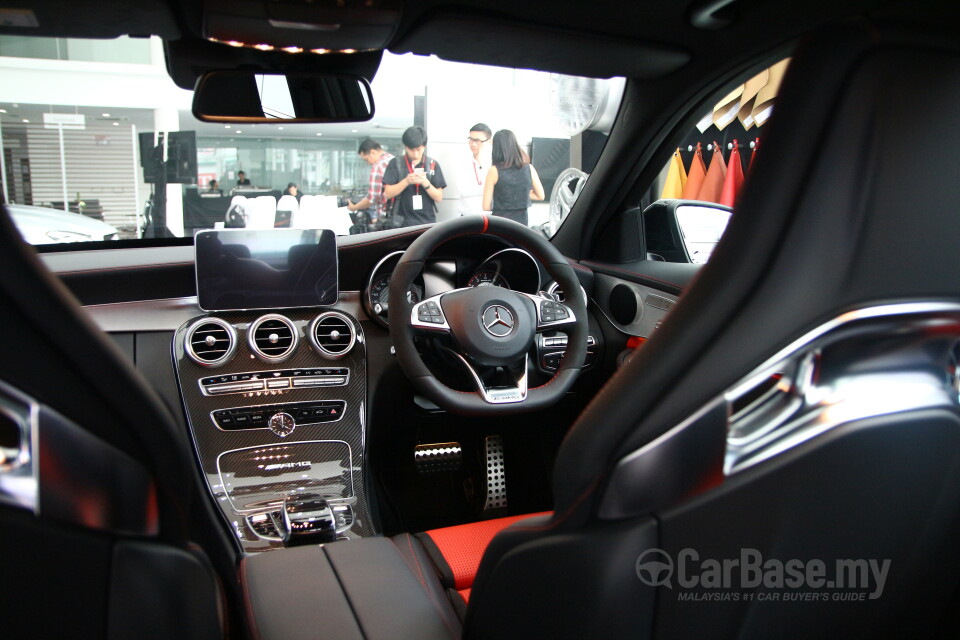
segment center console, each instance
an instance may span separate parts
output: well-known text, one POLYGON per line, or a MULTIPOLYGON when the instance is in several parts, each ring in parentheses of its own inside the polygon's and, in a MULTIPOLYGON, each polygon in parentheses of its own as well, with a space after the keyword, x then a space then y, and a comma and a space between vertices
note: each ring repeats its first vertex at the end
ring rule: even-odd
POLYGON ((365 339, 356 315, 360 310, 359 300, 338 293, 336 240, 328 230, 224 230, 199 233, 195 242, 199 306, 211 312, 186 321, 175 333, 173 349, 176 372, 190 431, 201 469, 213 498, 244 551, 253 552, 300 543, 325 542, 373 535, 374 531, 364 480, 367 379, 365 339))
POLYGON ((177 373, 192 437, 209 489, 245 551, 258 551, 282 545, 289 530, 284 519, 291 501, 301 496, 321 496, 328 504, 337 539, 373 534, 363 475, 366 383, 365 346, 360 326, 352 315, 339 310, 317 311, 296 310, 282 313, 233 313, 202 316, 184 324, 175 334, 174 349, 177 373))

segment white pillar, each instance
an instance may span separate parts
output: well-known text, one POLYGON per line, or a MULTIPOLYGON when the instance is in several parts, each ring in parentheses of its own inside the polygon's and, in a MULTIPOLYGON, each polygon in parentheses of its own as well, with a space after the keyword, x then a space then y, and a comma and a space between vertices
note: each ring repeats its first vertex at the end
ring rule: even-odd
POLYGON ((137 151, 138 149, 138 139, 136 125, 131 125, 131 149, 133 150, 132 157, 132 170, 136 219, 137 238, 141 238, 143 231, 143 203, 140 197, 140 191, 139 187, 141 180, 141 170, 137 151))
MULTIPOLYGON (((59 157, 60 159, 61 179, 62 183, 63 210, 68 213, 70 212, 69 205, 69 197, 68 192, 65 153, 63 130, 63 126, 62 122, 58 122, 59 157)), ((78 197, 78 212, 82 213, 79 203, 78 197)))
MULTIPOLYGON (((182 192, 181 184, 166 184, 166 226, 175 236, 182 237, 184 233, 184 226, 182 192)), ((179 114, 176 109, 166 108, 154 109, 154 123, 155 131, 167 133, 180 130, 179 114)))
POLYGON ((2 180, 3 192, 3 201, 8 204, 10 203, 8 188, 8 177, 6 172, 5 153, 3 143, 2 128, 0 128, 0 180, 2 180))

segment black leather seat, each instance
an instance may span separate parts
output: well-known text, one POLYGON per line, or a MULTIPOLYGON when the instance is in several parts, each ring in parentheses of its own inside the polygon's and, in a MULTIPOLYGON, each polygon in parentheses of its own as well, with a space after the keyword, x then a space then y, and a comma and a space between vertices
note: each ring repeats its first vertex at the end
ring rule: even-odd
POLYGON ((954 34, 915 33, 874 25, 852 25, 810 38, 795 56, 761 152, 736 213, 711 261, 656 335, 610 382, 577 421, 561 447, 555 470, 555 515, 516 523, 495 536, 483 556, 469 599, 463 633, 466 638, 577 637, 923 637, 957 627, 949 617, 960 583, 960 417, 957 360, 960 331, 960 222, 960 181, 942 169, 960 167, 960 54, 954 34), (831 583, 807 576, 785 582, 756 568, 791 563, 825 562, 831 583), (707 561, 731 563, 725 588, 703 577, 707 561), (861 578, 844 574, 844 561, 860 562, 861 578))
POLYGON ((147 638, 156 637, 223 638, 228 630, 224 593, 210 558, 232 573, 233 560, 226 544, 217 539, 218 531, 189 531, 188 522, 206 507, 189 467, 191 458, 184 430, 178 429, 168 408, 108 338, 84 315, 70 293, 43 267, 32 248, 25 245, 5 210, 0 212, 0 322, 6 333, 0 358, 0 545, 4 550, 0 582, 5 637, 147 638), (213 556, 198 550, 189 539, 199 533, 210 537, 197 539, 213 556))

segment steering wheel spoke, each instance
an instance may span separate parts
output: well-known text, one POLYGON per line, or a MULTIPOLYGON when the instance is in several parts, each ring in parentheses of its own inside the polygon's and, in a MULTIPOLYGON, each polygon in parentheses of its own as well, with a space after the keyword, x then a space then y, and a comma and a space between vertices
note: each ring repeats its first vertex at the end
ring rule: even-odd
POLYGON ((445 294, 439 294, 414 304, 411 310, 410 321, 411 326, 417 329, 443 333, 450 333, 451 329, 440 303, 441 297, 445 294))
POLYGON ((537 326, 536 331, 539 333, 551 330, 563 330, 564 326, 575 324, 578 320, 574 311, 567 305, 552 298, 540 295, 522 294, 531 300, 536 305, 537 315, 537 326))
POLYGON ((494 371, 478 369, 463 355, 452 349, 447 349, 466 369, 473 381, 477 391, 484 400, 491 404, 504 404, 522 402, 527 397, 529 355, 525 353, 521 360, 514 366, 493 368, 494 371))

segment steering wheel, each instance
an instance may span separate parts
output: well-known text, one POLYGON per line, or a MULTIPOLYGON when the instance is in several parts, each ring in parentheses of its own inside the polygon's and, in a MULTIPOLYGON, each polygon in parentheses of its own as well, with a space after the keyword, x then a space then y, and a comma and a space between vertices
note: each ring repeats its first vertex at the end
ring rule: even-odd
POLYGON ((389 287, 390 331, 400 366, 416 388, 440 407, 451 412, 470 415, 499 415, 537 410, 556 403, 574 383, 583 365, 587 349, 588 327, 585 302, 581 296, 571 294, 564 304, 544 295, 533 295, 494 286, 455 289, 412 303, 406 294, 431 253, 442 243, 453 238, 472 235, 494 235, 525 249, 539 261, 564 291, 578 292, 580 284, 570 264, 546 239, 521 224, 499 217, 471 215, 436 224, 417 238, 403 254, 393 272, 389 287), (454 344, 453 355, 471 375, 476 390, 472 392, 457 391, 441 383, 425 365, 414 344, 416 332, 449 334, 454 344), (528 357, 538 332, 561 330, 568 336, 565 354, 554 376, 542 386, 527 388, 528 357))

